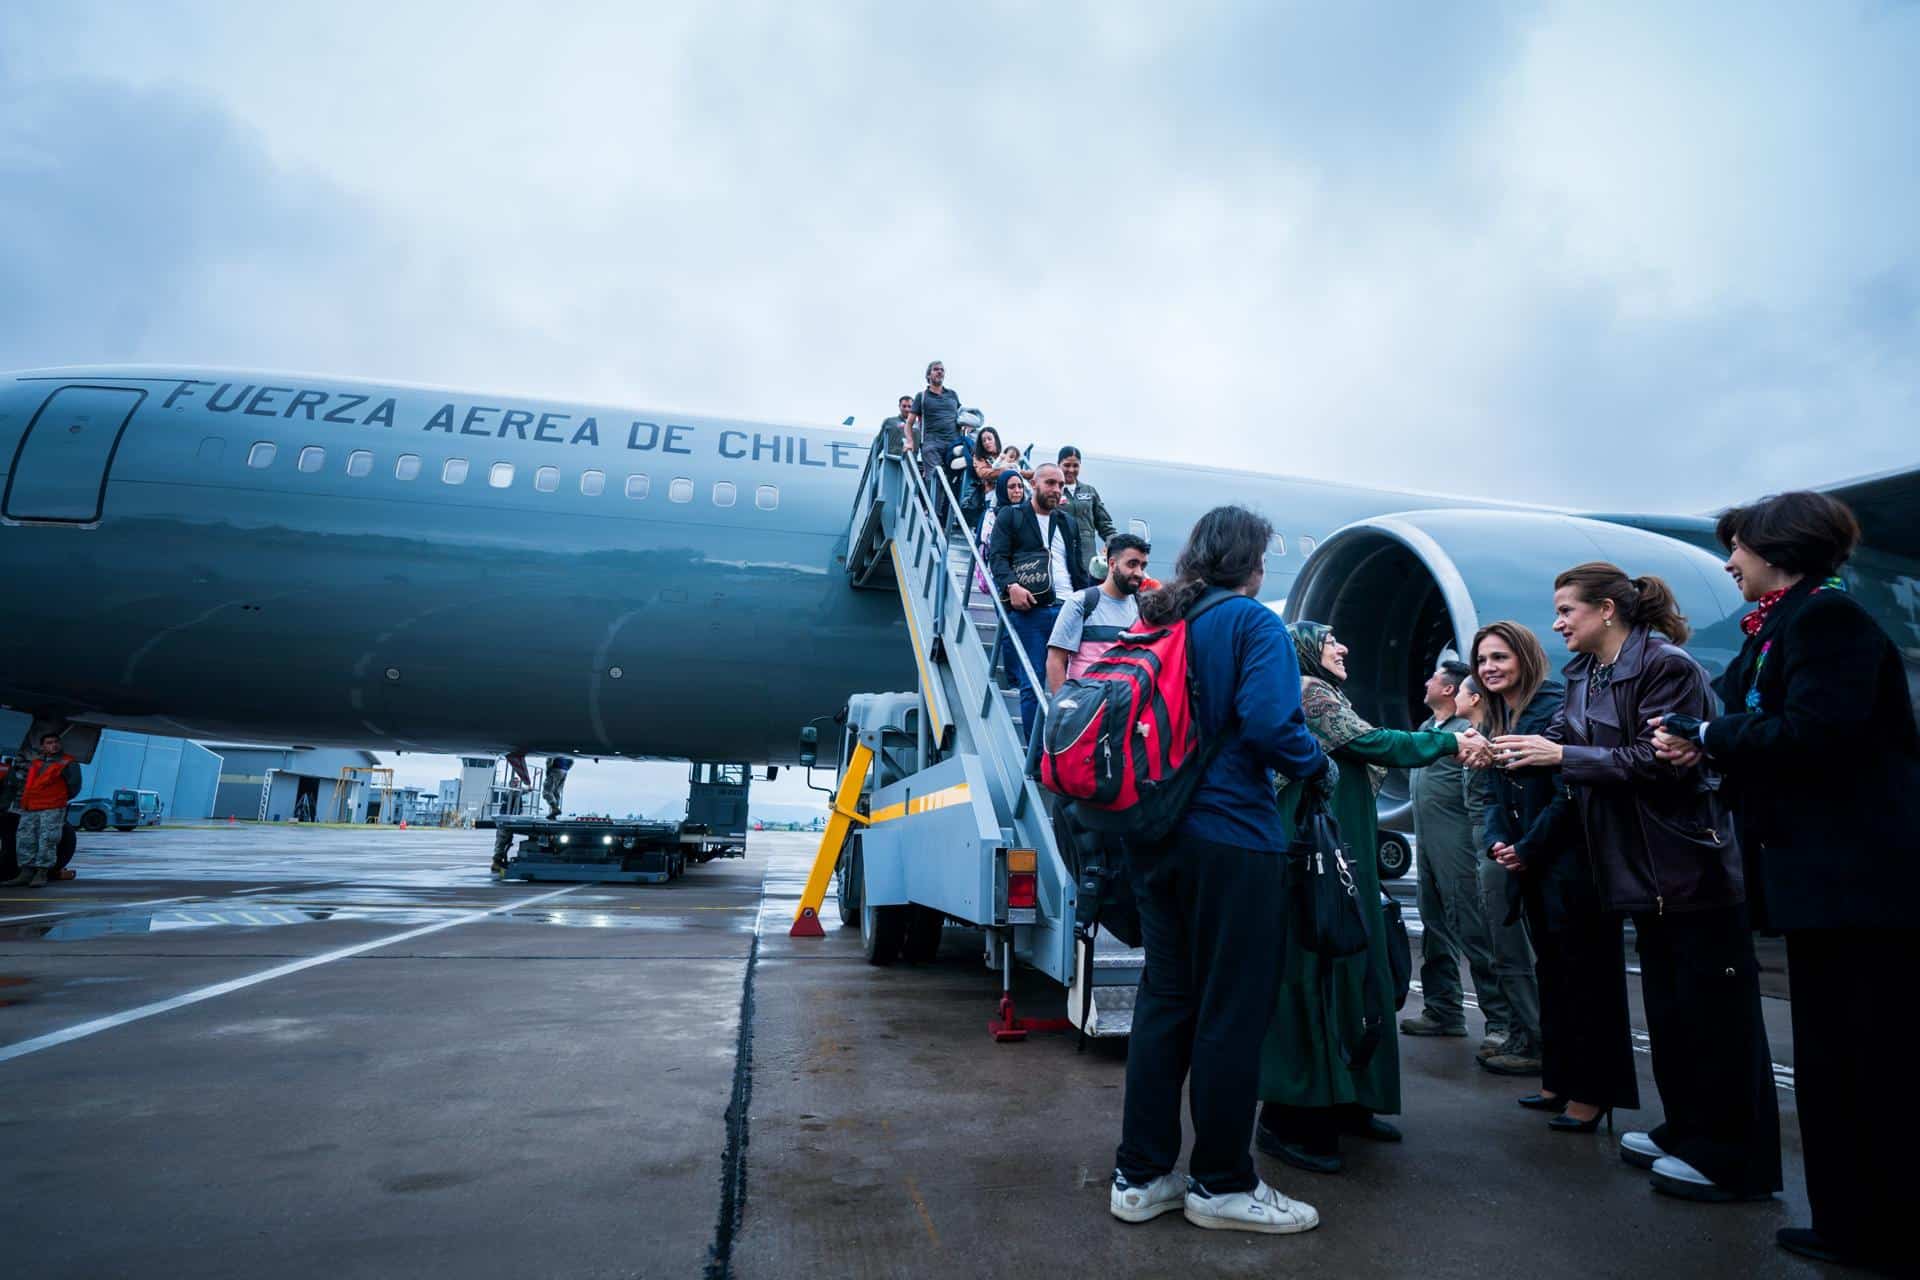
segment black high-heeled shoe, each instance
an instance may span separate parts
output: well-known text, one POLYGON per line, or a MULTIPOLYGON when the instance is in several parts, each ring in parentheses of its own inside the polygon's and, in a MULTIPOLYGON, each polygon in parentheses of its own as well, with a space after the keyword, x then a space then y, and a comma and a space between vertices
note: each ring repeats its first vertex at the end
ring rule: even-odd
POLYGON ((1597 1132, 1602 1118, 1606 1120, 1609 1132, 1613 1131, 1612 1116, 1612 1107, 1607 1107, 1586 1121, 1578 1120, 1564 1114, 1558 1114, 1549 1119, 1548 1128, 1552 1130, 1562 1132, 1591 1134, 1597 1132))
POLYGON ((1569 1102, 1565 1095, 1547 1096, 1537 1092, 1517 1099, 1518 1105, 1531 1110, 1551 1112, 1557 1114, 1564 1111, 1569 1102))

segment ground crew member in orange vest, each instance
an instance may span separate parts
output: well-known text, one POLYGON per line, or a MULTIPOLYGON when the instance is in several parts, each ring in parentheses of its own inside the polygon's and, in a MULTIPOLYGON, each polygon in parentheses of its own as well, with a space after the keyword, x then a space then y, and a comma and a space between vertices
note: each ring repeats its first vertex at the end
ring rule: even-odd
POLYGON ((6 887, 43 887, 55 869, 69 801, 78 795, 81 785, 81 766, 62 750, 60 735, 48 732, 39 738, 40 756, 27 765, 19 803, 22 815, 17 835, 19 874, 5 883, 6 887))

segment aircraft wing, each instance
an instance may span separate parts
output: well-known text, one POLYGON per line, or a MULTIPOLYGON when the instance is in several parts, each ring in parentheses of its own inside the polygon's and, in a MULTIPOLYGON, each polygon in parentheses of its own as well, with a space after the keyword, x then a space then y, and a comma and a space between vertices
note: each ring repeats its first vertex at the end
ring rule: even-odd
POLYGON ((1912 559, 1920 559, 1920 467, 1874 475, 1823 487, 1822 491, 1847 503, 1857 515, 1863 530, 1863 542, 1867 547, 1912 559))

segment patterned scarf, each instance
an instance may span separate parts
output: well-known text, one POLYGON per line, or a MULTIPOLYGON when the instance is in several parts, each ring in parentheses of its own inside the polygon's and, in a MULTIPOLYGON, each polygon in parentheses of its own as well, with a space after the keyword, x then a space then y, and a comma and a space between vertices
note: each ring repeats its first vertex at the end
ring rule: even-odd
MULTIPOLYGON (((1316 622, 1300 622, 1290 625, 1302 673, 1301 699, 1306 723, 1325 751, 1332 754, 1353 740, 1373 731, 1373 726, 1360 717, 1348 698, 1338 687, 1339 682, 1325 668, 1320 658, 1326 640, 1333 633, 1330 627, 1316 622)), ((1367 765, 1367 771, 1373 792, 1377 794, 1386 779, 1387 771, 1383 766, 1367 765)), ((1276 774, 1275 783, 1276 794, 1283 793, 1292 780, 1276 774)))
POLYGON ((1789 588, 1782 588, 1764 594, 1756 603, 1754 611, 1743 617, 1740 623, 1743 632, 1748 636, 1754 636, 1763 628, 1768 615, 1774 606, 1787 595, 1789 588))
MULTIPOLYGON (((1761 648, 1750 674, 1748 687, 1745 694, 1744 704, 1747 711, 1757 713, 1762 710, 1759 688, 1760 677, 1775 642, 1770 638, 1761 648)), ((1791 588, 1768 593, 1759 600, 1755 612, 1742 618, 1741 625, 1749 637, 1755 636, 1764 624, 1766 614, 1791 588)), ((1848 591, 1844 579, 1835 574, 1814 588, 1809 595, 1828 590, 1848 591)))

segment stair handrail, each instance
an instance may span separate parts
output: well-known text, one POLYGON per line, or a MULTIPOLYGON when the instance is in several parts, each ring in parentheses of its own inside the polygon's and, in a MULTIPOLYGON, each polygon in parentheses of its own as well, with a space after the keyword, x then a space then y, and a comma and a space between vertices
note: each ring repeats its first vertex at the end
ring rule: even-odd
MULTIPOLYGON (((1044 681, 1038 677, 1023 648, 1016 642, 1009 646, 1036 694, 1040 713, 1026 742, 1026 772, 1031 773, 1036 763, 1045 723, 1050 710, 1044 681)), ((964 538, 969 558, 989 584, 993 581, 970 525, 959 512, 959 504, 944 473, 936 473, 941 489, 948 502, 947 512, 948 522, 957 523, 964 538)), ((948 524, 934 517, 931 497, 911 458, 903 458, 902 463, 908 473, 910 488, 924 518, 941 529, 943 540, 948 540, 948 524)), ((997 593, 991 590, 984 593, 994 610, 1003 637, 1011 635, 1010 618, 997 593)), ((952 582, 952 567, 943 559, 942 570, 952 582)), ((962 603, 971 596, 971 577, 962 603)))

